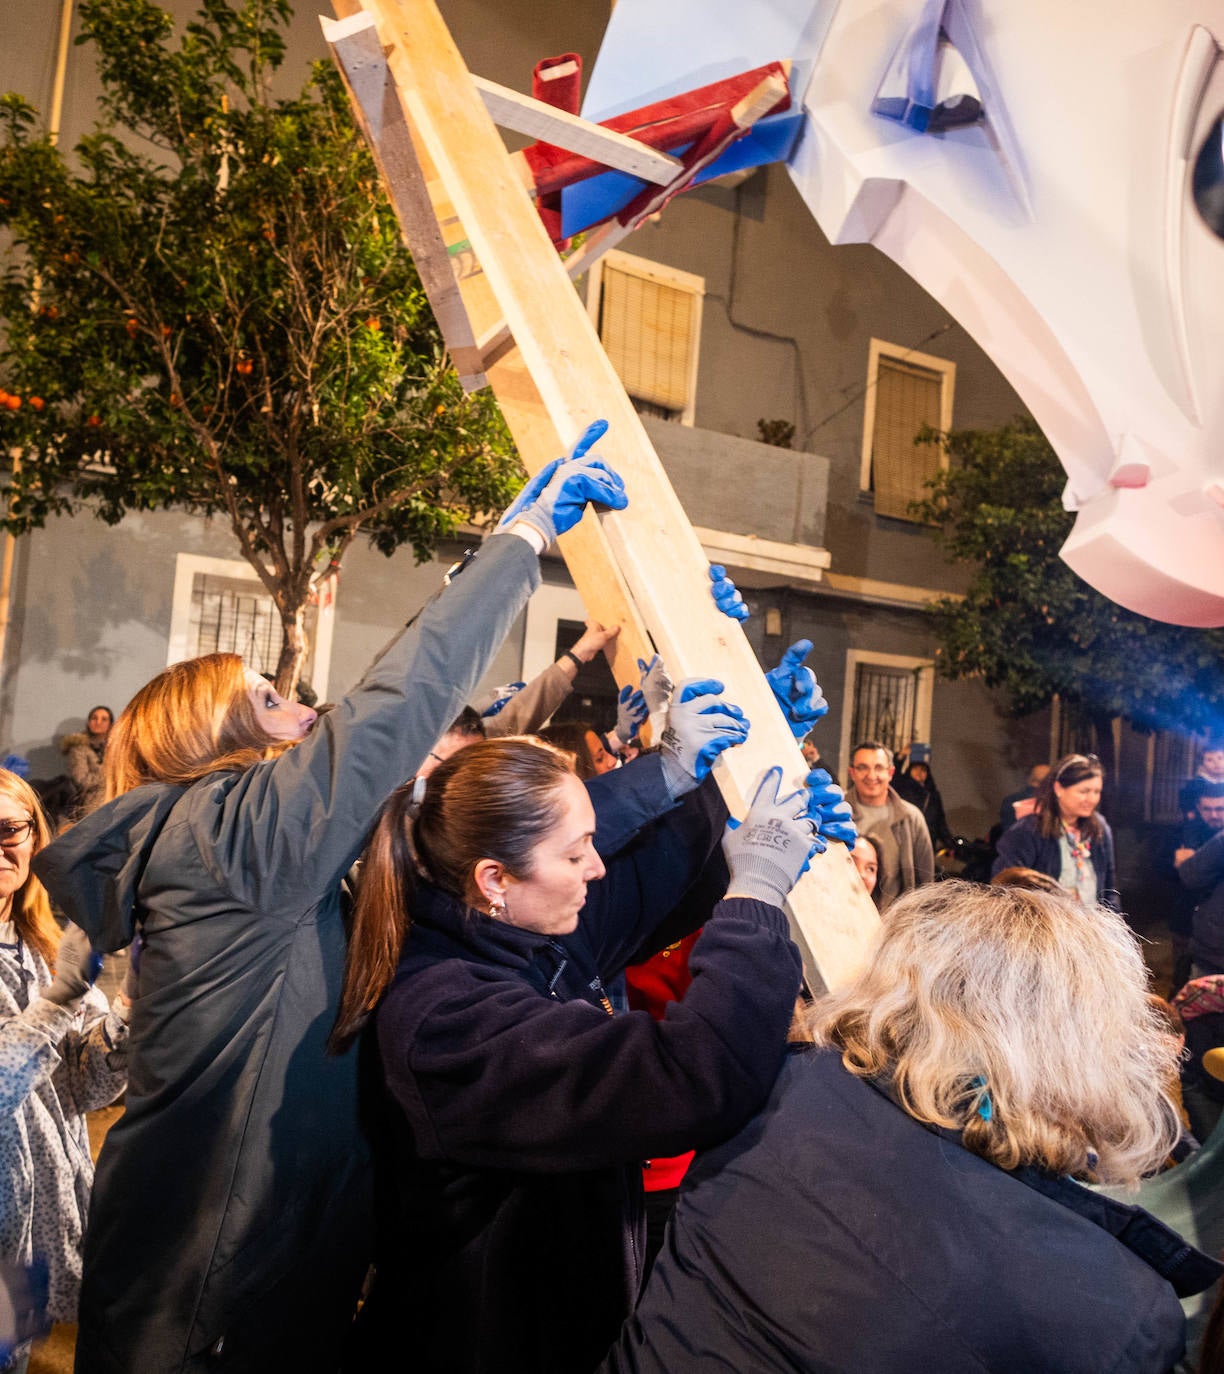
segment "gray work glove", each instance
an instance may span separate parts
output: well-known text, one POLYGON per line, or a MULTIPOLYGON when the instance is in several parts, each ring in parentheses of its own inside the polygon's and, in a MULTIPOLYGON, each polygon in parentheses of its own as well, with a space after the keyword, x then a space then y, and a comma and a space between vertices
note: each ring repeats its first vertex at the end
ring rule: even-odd
POLYGON ((88 936, 79 927, 70 924, 61 938, 56 957, 56 970, 52 983, 42 994, 43 999, 64 1007, 74 1007, 93 984, 102 968, 102 958, 92 947, 88 936))
POLYGON ((725 750, 741 743, 747 738, 750 724, 739 707, 722 699, 723 683, 713 679, 690 679, 680 684, 669 706, 667 724, 659 740, 664 776, 673 799, 678 799, 690 791, 708 775, 716 758, 725 750))
POLYGON ((660 656, 656 652, 648 663, 641 659, 636 660, 640 675, 639 686, 646 703, 648 715, 653 716, 668 704, 674 685, 660 656))
POLYGON ((762 777, 744 822, 736 828, 729 828, 723 839, 723 848, 730 872, 729 894, 752 897, 780 908, 817 848, 814 827, 807 814, 808 797, 805 791, 794 791, 779 799, 778 788, 783 775, 780 767, 774 766, 762 777))

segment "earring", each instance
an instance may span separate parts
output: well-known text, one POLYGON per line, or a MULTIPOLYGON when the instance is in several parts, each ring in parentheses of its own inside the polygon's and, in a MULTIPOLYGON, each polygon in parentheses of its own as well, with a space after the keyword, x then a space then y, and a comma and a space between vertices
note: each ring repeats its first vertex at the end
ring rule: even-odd
POLYGON ((512 920, 509 915, 505 902, 500 898, 491 898, 488 915, 489 913, 490 918, 508 923, 513 924, 512 920))

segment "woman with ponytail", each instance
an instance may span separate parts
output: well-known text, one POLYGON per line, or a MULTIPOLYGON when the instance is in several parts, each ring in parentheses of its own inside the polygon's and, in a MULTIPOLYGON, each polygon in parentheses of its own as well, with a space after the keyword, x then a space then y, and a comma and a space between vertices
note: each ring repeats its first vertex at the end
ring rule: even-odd
POLYGON ((372 1227, 368 1153, 358 1121, 356 1055, 328 1055, 326 1042, 337 1011, 345 952, 341 886, 388 795, 416 770, 474 688, 539 579, 538 555, 594 501, 617 508, 627 504, 619 477, 581 456, 551 464, 532 480, 477 556, 382 653, 359 684, 323 717, 288 701, 232 654, 174 665, 139 692, 117 721, 107 749, 107 801, 41 855, 39 871, 56 900, 102 949, 119 949, 141 931, 145 943, 134 1004, 127 1109, 103 1146, 86 1244, 76 1374, 152 1374, 222 1368, 234 1374, 336 1369, 368 1262, 372 1227))
MULTIPOLYGON (((707 774, 714 754, 746 737, 746 724, 708 682, 679 688, 660 754, 583 785, 566 754, 538 742, 509 739, 472 744, 431 773, 415 820, 403 793, 386 806, 366 857, 350 953, 370 943, 381 982, 401 939, 405 946, 369 1038, 379 1226, 375 1284, 358 1321, 358 1340, 345 1368, 549 1374, 592 1369, 632 1306, 643 1271, 641 1160, 723 1140, 760 1106, 781 1063, 801 972, 781 905, 835 810, 840 794, 778 793, 781 769, 767 773, 744 825, 723 838, 726 812, 707 774), (638 952, 677 937, 658 928, 680 906, 689 929, 705 923, 691 959, 692 987, 660 1022, 644 1011, 614 1015, 605 987, 638 952), (688 795, 624 848, 600 852, 603 782, 627 783, 642 763, 658 767, 688 795)), ((352 1009, 378 996, 377 980, 353 995, 352 1009)))

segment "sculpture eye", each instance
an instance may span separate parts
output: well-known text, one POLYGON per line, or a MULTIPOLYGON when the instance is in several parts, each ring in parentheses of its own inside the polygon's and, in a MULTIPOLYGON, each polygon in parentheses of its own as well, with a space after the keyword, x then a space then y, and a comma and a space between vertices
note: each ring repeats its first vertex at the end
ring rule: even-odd
POLYGON ((1213 234, 1224 240, 1224 114, 1220 114, 1211 125, 1194 162, 1192 178, 1192 195, 1199 214, 1213 234))

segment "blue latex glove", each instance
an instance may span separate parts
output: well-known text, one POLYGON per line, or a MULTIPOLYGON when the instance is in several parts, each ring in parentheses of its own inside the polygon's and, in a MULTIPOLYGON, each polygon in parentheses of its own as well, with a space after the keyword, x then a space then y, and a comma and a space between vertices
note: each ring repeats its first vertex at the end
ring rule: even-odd
POLYGON ((11 752, 0 761, 0 767, 28 781, 30 770, 29 759, 11 752))
POLYGON ((674 685, 660 656, 656 653, 648 663, 641 659, 636 660, 641 675, 639 685, 644 697, 649 715, 653 715, 669 702, 674 685))
POLYGON ((798 791, 779 797, 782 768, 774 766, 763 775, 743 824, 729 828, 722 842, 730 873, 729 894, 752 897, 780 907, 819 847, 803 793, 798 791))
POLYGON ((482 718, 490 718, 498 715, 517 693, 525 687, 525 682, 519 681, 506 684, 493 689, 492 693, 482 698, 474 704, 474 708, 482 718))
POLYGON ((708 775, 715 759, 725 750, 743 742, 748 736, 749 724, 740 708, 722 699, 723 683, 712 679, 691 679, 681 684, 669 707, 667 724, 661 735, 660 751, 665 777, 672 796, 676 799, 690 791, 708 775))
POLYGON ((710 564, 708 571, 712 583, 711 591, 718 609, 728 616, 740 622, 746 621, 750 616, 750 612, 736 586, 726 574, 725 566, 710 564))
POLYGON ((798 640, 787 649, 779 665, 766 674, 766 678, 779 704, 796 739, 803 739, 814 725, 828 713, 829 706, 811 669, 803 666, 803 660, 813 647, 809 640, 798 640))
POLYGON ((498 531, 506 531, 516 522, 528 523, 540 533, 548 545, 578 522, 588 503, 593 502, 614 510, 624 509, 628 503, 623 480, 601 461, 585 459, 585 453, 608 429, 607 421, 597 420, 587 427, 567 459, 555 459, 529 481, 503 516, 497 527, 498 531))
POLYGON ((810 771, 805 781, 808 795, 807 814, 814 824, 821 840, 819 852, 824 852, 828 842, 841 842, 852 850, 858 837, 850 806, 845 800, 844 793, 823 767, 810 771))
POLYGON ((617 720, 615 728, 615 734, 622 744, 627 744, 638 735, 641 725, 645 723, 649 714, 645 697, 641 689, 627 685, 621 688, 618 698, 617 720))

